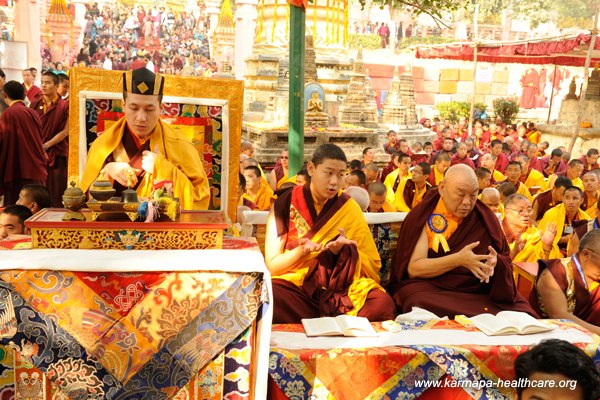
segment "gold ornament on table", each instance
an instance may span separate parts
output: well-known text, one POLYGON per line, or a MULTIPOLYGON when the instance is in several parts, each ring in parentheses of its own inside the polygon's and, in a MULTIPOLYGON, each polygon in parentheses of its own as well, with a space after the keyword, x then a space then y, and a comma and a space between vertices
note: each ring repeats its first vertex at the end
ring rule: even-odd
POLYGON ((116 191, 106 176, 104 168, 102 169, 99 176, 96 180, 92 185, 89 191, 92 198, 97 201, 101 202, 110 200, 114 195, 116 191))
POLYGON ((122 192, 121 199, 122 203, 138 203, 138 199, 136 190, 131 189, 134 185, 133 181, 135 176, 135 171, 131 168, 126 171, 127 181, 127 189, 122 192))
POLYGON ((68 210, 62 218, 63 221, 69 221, 73 220, 84 221, 86 220, 85 216, 79 211, 85 204, 86 197, 81 188, 77 187, 74 180, 70 182, 70 186, 65 191, 62 197, 62 202, 64 207, 68 210))
POLYGON ((107 219, 111 219, 120 218, 124 213, 132 222, 138 218, 137 209, 139 205, 136 192, 130 188, 133 186, 133 177, 135 173, 133 169, 127 171, 128 190, 123 191, 121 198, 113 198, 116 192, 111 183, 107 178, 104 170, 101 171, 100 174, 89 190, 91 196, 93 200, 87 202, 87 206, 92 212, 92 220, 95 221, 101 216, 107 219))

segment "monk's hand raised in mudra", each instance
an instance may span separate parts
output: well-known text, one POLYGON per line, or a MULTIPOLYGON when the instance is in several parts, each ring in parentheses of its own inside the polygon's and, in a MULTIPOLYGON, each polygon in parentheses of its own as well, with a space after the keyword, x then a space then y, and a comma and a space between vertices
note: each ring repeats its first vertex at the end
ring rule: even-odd
POLYGON ((325 248, 331 251, 333 254, 338 255, 344 245, 350 245, 352 244, 357 245, 356 241, 348 239, 345 235, 344 229, 338 227, 338 230, 340 233, 336 240, 330 242, 325 245, 325 248))
POLYGON ((128 178, 133 181, 134 186, 137 182, 137 177, 135 173, 131 177, 130 171, 133 171, 132 167, 128 163, 124 162, 111 162, 106 164, 104 168, 105 174, 113 180, 126 187, 128 187, 128 178))
POLYGON ((495 267, 496 267, 497 261, 497 253, 495 249, 491 246, 488 246, 488 250, 491 252, 488 255, 488 259, 485 263, 487 267, 487 277, 485 278, 485 282, 488 283, 491 276, 493 276, 495 267))
POLYGON ((489 277, 493 274, 493 269, 495 268, 497 260, 497 254, 494 249, 490 247, 490 254, 483 255, 475 254, 472 250, 481 243, 478 241, 465 246, 458 254, 461 260, 460 264, 471 271, 481 282, 489 281, 489 277))
POLYGON ((308 254, 312 252, 318 252, 322 251, 324 247, 322 244, 316 243, 306 238, 302 238, 298 240, 298 245, 302 248, 303 254, 308 254))
POLYGON ((543 250, 548 254, 552 249, 557 232, 556 224, 553 221, 547 224, 545 231, 541 233, 541 241, 543 245, 543 250))

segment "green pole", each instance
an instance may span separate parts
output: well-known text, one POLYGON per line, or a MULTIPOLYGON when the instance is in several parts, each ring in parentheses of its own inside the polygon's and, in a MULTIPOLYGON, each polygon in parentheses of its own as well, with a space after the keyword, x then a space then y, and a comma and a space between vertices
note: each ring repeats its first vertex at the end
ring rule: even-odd
POLYGON ((290 9, 289 72, 289 120, 288 139, 289 161, 289 176, 295 175, 302 167, 304 160, 304 74, 305 52, 305 22, 306 14, 304 8, 288 5, 290 9))

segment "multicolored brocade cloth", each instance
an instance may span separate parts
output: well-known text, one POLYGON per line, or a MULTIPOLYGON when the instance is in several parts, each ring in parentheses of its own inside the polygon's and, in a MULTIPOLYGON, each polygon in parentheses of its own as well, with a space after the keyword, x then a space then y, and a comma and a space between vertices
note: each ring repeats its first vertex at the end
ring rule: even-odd
MULTIPOLYGON (((493 346, 467 345, 463 346, 419 346, 316 350, 312 349, 294 350, 270 348, 269 376, 288 399, 342 399, 346 400, 371 399, 412 399, 424 393, 426 389, 415 385, 416 381, 438 381, 447 375, 454 381, 496 381, 514 379, 513 363, 517 356, 527 350, 528 346, 493 346)), ((511 389, 493 387, 478 389, 464 387, 465 391, 475 399, 501 399, 514 398, 511 389)), ((594 343, 576 344, 592 357, 596 365, 600 366, 600 337, 594 335, 594 343)), ((447 329, 470 330, 453 321, 440 321, 434 324, 429 323, 417 329, 447 329)), ((302 325, 273 325, 273 331, 303 332, 302 325)), ((551 323, 562 329, 572 328, 583 329, 567 320, 552 320, 551 323)), ((377 331, 385 331, 379 323, 373 323, 377 331)))
MULTIPOLYGON (((0 399, 16 398, 39 399, 228 399, 245 399, 251 396, 251 365, 256 319, 262 301, 263 277, 262 273, 202 272, 101 273, 34 270, 0 270, 0 324, 17 326, 18 331, 3 335, 0 344, 0 399), (9 316, 12 308, 15 316, 9 316)), ((0 329, 4 333, 11 329, 0 329)))

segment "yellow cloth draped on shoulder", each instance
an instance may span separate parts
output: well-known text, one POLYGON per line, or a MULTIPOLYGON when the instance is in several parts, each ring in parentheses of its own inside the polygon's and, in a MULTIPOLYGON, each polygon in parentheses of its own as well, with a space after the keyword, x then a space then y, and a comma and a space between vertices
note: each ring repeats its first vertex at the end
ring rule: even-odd
MULTIPOLYGON (((554 242, 555 246, 561 238, 564 230, 566 215, 566 210, 564 204, 561 203, 547 211, 544 215, 538 226, 540 232, 544 232, 548 224, 554 222, 556 226, 557 232, 554 242)), ((573 220, 573 221, 582 220, 591 220, 592 218, 585 212, 578 208, 577 214, 573 220)))
MULTIPOLYGON (((154 174, 146 173, 137 189, 139 197, 148 197, 152 194, 154 181, 169 180, 173 181, 173 193, 180 201, 181 208, 186 210, 199 209, 208 209, 210 200, 210 189, 207 177, 197 150, 189 140, 177 132, 167 124, 160 120, 150 138, 150 150, 158 149, 159 154, 155 163, 154 174)), ((129 162, 121 158, 123 153, 119 151, 126 125, 125 117, 123 117, 96 139, 92 144, 89 151, 85 169, 81 182, 81 187, 84 192, 88 190, 103 168, 108 157, 114 153, 116 161, 129 162)))
MULTIPOLYGON (((355 201, 351 200, 345 203, 325 224, 312 238, 311 241, 324 245, 333 240, 340 234, 338 228, 343 228, 347 238, 356 241, 359 258, 353 281, 348 290, 348 295, 354 307, 347 315, 356 315, 364 305, 368 293, 373 289, 385 290, 379 285, 380 279, 378 274, 381 267, 380 257, 376 246, 367 224, 363 213, 355 201)), ((273 278, 283 279, 293 283, 298 286, 302 286, 305 277, 312 262, 320 253, 314 252, 304 257, 291 268, 290 272, 279 275, 273 278)))
POLYGON ((251 194, 247 193, 249 197, 257 206, 259 210, 264 211, 268 211, 271 206, 274 194, 273 190, 271 188, 268 184, 262 184, 262 179, 258 190, 254 198, 251 194))
MULTIPOLYGON (((540 259, 551 259, 562 258, 562 255, 556 243, 553 243, 552 248, 549 254, 545 254, 543 250, 543 244, 541 240, 541 233, 537 226, 530 226, 526 231, 521 234, 521 239, 525 244, 523 248, 513 259, 514 262, 536 262, 540 259)), ((516 242, 509 243, 510 250, 513 250, 516 242)), ((556 236, 559 236, 558 232, 556 236)))

